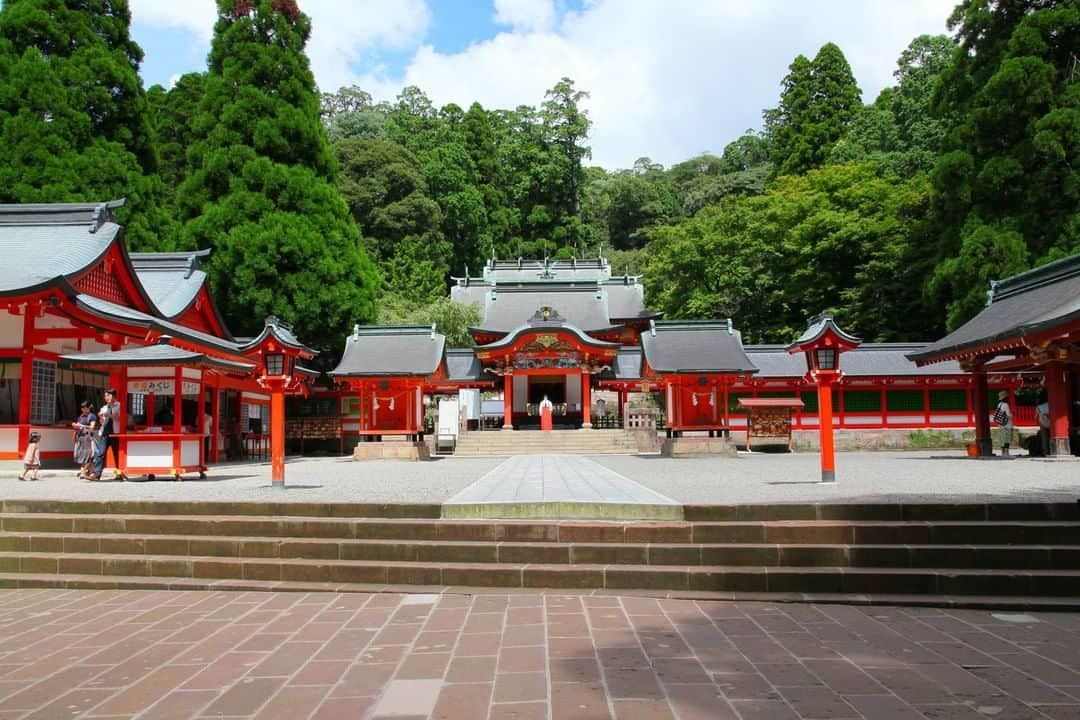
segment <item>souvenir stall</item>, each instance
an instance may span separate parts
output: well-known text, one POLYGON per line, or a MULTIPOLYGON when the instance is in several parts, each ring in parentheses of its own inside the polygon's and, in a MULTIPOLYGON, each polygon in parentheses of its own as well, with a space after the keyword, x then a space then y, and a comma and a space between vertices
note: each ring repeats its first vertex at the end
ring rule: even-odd
POLYGON ((158 345, 105 352, 61 356, 61 361, 73 367, 104 371, 117 380, 122 394, 119 398, 125 409, 120 416, 118 473, 123 476, 144 475, 151 479, 159 475, 170 475, 178 481, 185 474, 198 473, 200 478, 205 477, 208 459, 205 454, 205 440, 212 430, 204 427, 204 419, 213 410, 206 406, 204 387, 212 375, 228 374, 247 377, 254 368, 253 364, 224 360, 170 345, 171 338, 163 335, 158 345))

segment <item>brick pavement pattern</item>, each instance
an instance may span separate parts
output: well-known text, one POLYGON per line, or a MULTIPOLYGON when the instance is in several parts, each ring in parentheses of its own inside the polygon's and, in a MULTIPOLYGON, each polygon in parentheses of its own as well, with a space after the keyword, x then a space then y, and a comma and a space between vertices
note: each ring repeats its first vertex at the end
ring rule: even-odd
POLYGON ((1080 717, 1080 613, 993 613, 989 611, 651 599, 647 597, 526 593, 478 595, 206 592, 27 589, 0 592, 0 720, 19 718, 364 718, 496 720, 564 719, 673 720, 860 718, 871 720, 1080 717))

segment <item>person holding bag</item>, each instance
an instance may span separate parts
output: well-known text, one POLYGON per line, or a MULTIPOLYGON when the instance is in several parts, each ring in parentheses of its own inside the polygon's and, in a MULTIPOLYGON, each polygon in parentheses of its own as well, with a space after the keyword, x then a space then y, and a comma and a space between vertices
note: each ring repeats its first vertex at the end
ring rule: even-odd
POLYGON ((1013 415, 1008 400, 1009 395, 1007 390, 1001 390, 998 394, 999 401, 992 420, 999 425, 999 443, 1002 448, 1002 457, 1008 457, 1014 427, 1013 424, 1013 415))
POLYGON ((75 463, 80 466, 79 479, 88 479, 92 473, 92 463, 95 451, 93 434, 97 426, 97 417, 92 408, 92 404, 88 401, 83 401, 80 405, 80 414, 76 421, 72 423, 74 434, 73 458, 75 463))

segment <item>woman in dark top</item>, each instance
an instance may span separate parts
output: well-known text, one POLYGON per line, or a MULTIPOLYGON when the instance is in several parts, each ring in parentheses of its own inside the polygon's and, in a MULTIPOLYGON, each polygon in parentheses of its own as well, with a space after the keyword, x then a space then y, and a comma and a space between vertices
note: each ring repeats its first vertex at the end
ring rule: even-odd
POLYGON ((93 433, 97 426, 97 417, 89 401, 83 401, 80 405, 80 415, 72 425, 74 432, 73 460, 80 466, 79 479, 87 479, 92 473, 91 466, 94 454, 93 441, 93 433))

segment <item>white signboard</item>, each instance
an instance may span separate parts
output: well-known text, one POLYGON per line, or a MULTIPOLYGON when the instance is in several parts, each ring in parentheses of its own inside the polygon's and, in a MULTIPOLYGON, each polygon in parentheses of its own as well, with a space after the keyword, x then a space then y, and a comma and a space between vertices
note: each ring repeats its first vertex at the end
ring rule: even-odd
MULTIPOLYGON (((132 394, 173 395, 175 386, 175 381, 171 379, 149 379, 147 380, 129 380, 127 386, 127 393, 132 394)), ((182 385, 182 394, 186 396, 198 395, 200 390, 200 383, 184 381, 182 385)))

